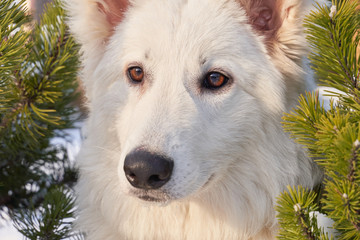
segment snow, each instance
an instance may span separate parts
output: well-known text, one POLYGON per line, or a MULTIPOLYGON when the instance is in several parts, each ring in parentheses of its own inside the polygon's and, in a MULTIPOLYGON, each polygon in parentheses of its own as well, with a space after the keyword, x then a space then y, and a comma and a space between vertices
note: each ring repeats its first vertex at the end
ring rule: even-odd
POLYGON ((0 228, 0 239, 3 240, 21 240, 23 239, 22 236, 11 224, 7 223, 7 224, 1 227, 0 228))
POLYGON ((334 100, 334 104, 337 102, 338 98, 333 96, 329 96, 329 94, 332 94, 328 92, 330 92, 339 93, 344 94, 344 93, 336 89, 329 87, 319 87, 315 90, 319 92, 319 97, 322 102, 323 100, 324 106, 324 107, 326 110, 330 110, 330 104, 331 100, 334 100))
POLYGON ((301 210, 301 205, 298 203, 294 205, 294 208, 295 212, 300 212, 301 210))
POLYGON ((337 11, 337 7, 334 5, 332 5, 330 9, 330 15, 329 13, 330 18, 332 18, 336 15, 337 11))
POLYGON ((332 226, 334 223, 334 221, 323 214, 318 212, 313 212, 313 216, 314 214, 317 218, 318 227, 323 229, 325 233, 327 233, 329 237, 331 236, 335 237, 338 235, 336 231, 336 230, 333 229, 332 226))
POLYGON ((360 146, 360 141, 357 139, 353 144, 354 147, 357 148, 360 146))
POLYGON ((67 149, 68 157, 70 161, 74 162, 77 155, 80 149, 82 136, 81 138, 81 130, 82 125, 81 123, 77 123, 76 128, 70 129, 65 130, 64 132, 68 135, 65 139, 60 137, 54 138, 51 140, 51 144, 54 145, 62 145, 66 147, 67 149))
POLYGON ((0 217, 0 239, 3 240, 21 240, 23 239, 22 234, 17 231, 12 225, 9 218, 6 214, 1 214, 0 217))

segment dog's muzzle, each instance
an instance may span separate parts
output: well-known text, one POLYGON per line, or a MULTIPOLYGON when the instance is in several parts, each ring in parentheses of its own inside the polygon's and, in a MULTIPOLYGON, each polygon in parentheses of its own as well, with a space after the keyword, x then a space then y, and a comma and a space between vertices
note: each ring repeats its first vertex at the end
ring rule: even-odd
POLYGON ((148 190, 159 189, 169 181, 171 177, 173 169, 174 163, 172 159, 158 154, 149 152, 145 150, 140 149, 132 152, 126 156, 124 164, 124 171, 127 179, 132 186, 139 189, 148 190))

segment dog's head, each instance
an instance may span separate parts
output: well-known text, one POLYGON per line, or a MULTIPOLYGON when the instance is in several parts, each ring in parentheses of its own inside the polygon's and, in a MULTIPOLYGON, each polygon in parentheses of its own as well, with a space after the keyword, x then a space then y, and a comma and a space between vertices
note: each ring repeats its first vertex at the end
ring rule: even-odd
POLYGON ((263 134, 267 131, 266 124, 280 121, 281 113, 291 105, 290 100, 296 97, 302 84, 299 58, 304 52, 299 17, 306 1, 295 0, 134 0, 73 0, 69 6, 72 16, 70 23, 72 31, 82 45, 84 69, 83 76, 90 104, 92 122, 106 122, 110 126, 91 126, 102 130, 96 137, 89 132, 89 138, 96 139, 112 133, 116 142, 110 159, 100 160, 116 162, 120 187, 127 193, 144 200, 164 202, 169 200, 186 198, 209 188, 240 164, 244 175, 249 171, 248 164, 260 165, 265 163, 247 162, 253 153, 249 149, 256 149, 256 144, 265 144, 263 134))

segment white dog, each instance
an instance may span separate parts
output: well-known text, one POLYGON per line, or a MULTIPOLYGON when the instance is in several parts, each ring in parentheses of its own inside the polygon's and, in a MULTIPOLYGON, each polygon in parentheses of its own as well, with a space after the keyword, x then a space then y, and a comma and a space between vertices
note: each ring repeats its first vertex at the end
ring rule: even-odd
POLYGON ((83 78, 89 102, 90 115, 87 124, 88 133, 79 157, 80 179, 78 184, 79 226, 90 240, 149 239, 215 239, 274 239, 278 230, 274 208, 276 197, 289 185, 301 185, 310 188, 319 181, 320 175, 317 168, 302 148, 293 142, 283 131, 280 123, 283 112, 295 106, 298 96, 305 88, 305 74, 303 70, 303 61, 306 51, 301 18, 311 2, 304 0, 68 0, 71 30, 82 46, 83 78))

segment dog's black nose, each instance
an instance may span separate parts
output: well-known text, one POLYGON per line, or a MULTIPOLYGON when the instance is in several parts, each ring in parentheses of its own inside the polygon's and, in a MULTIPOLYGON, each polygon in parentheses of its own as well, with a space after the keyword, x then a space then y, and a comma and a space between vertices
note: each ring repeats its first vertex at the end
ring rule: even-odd
POLYGON ((156 189, 162 187, 165 183, 169 181, 172 173, 174 163, 171 159, 164 156, 152 153, 142 150, 135 150, 126 156, 124 164, 124 169, 126 177, 132 186, 136 188, 145 189, 156 189))

